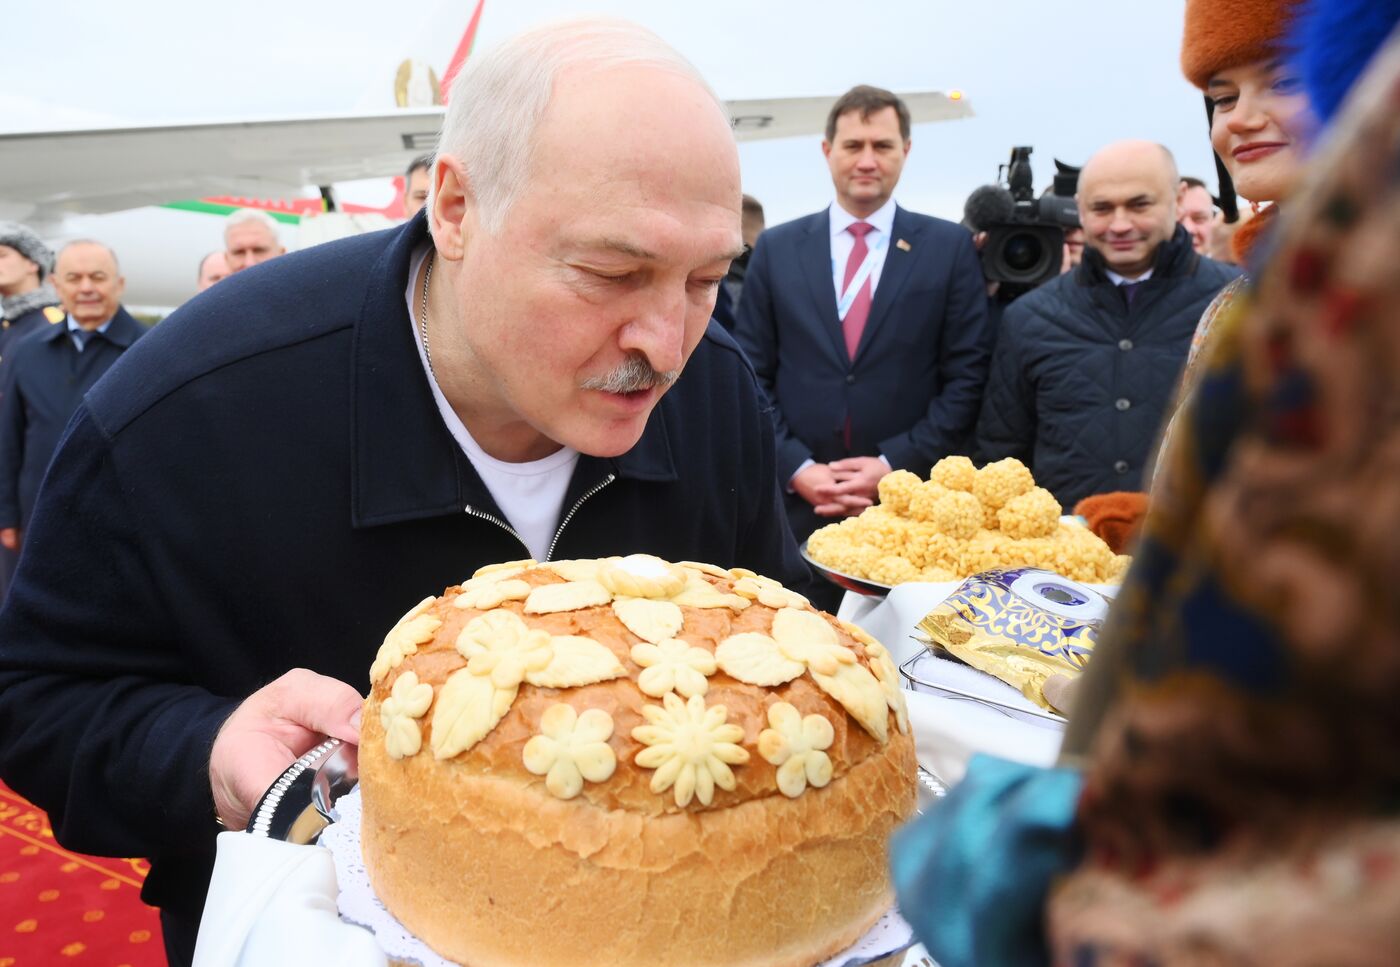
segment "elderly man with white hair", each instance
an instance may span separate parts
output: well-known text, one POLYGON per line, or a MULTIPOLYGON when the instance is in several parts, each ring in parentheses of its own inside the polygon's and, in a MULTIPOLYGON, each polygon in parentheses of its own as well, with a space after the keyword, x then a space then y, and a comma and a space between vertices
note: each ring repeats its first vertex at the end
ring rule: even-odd
POLYGON ((224 229, 225 251, 224 255, 229 275, 244 269, 270 260, 286 253, 278 234, 276 222, 271 216, 261 210, 244 208, 228 215, 224 229))
POLYGON ((473 58, 455 81, 424 212, 397 229, 318 246, 224 281, 168 318, 84 400, 52 465, 29 529, 36 552, 22 561, 0 624, 0 777, 50 812, 58 840, 79 851, 152 858, 144 897, 160 907, 172 964, 190 961, 219 827, 242 828, 263 789, 325 734, 356 742, 364 676, 386 630, 419 599, 495 561, 596 557, 637 552, 751 568, 794 585, 807 578, 781 509, 770 423, 751 366, 710 316, 719 284, 741 247, 738 155, 722 104, 690 65, 648 31, 615 21, 581 21, 537 29, 473 58))

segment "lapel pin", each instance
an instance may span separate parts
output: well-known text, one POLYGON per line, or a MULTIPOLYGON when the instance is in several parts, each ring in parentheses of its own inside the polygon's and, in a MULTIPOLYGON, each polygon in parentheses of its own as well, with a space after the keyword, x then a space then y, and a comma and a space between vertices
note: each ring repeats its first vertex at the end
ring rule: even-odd
POLYGON ((911 251, 912 247, 909 242, 901 238, 896 241, 896 247, 901 250, 907 252, 911 251))

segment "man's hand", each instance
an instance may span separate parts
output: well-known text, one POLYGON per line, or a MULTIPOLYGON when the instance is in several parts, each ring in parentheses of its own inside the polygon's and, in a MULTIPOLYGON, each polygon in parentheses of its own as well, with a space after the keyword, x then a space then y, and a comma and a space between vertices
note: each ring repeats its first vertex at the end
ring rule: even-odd
POLYGON ((846 516, 848 512, 844 504, 835 498, 836 478, 827 464, 813 463, 795 475, 791 481, 792 489, 813 506, 816 515, 826 517, 835 517, 846 516))
POLYGON ((21 543, 21 536, 19 530, 13 527, 8 527, 4 528, 0 528, 0 545, 6 549, 12 551, 18 551, 21 543))
POLYGON ((892 469, 881 457, 852 457, 833 462, 828 465, 835 479, 834 499, 842 503, 847 509, 848 514, 858 513, 873 504, 878 496, 878 482, 892 469))
POLYGON ((230 715, 215 740, 210 757, 210 779, 217 814, 229 830, 243 830, 258 799, 287 767, 321 740, 323 734, 358 744, 362 697, 349 684, 303 669, 293 669, 251 695, 230 715))

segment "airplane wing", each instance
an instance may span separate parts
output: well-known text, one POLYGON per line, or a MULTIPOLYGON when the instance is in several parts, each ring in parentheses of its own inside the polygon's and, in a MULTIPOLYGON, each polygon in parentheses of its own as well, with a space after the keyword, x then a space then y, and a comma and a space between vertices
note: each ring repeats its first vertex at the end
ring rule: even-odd
POLYGON ((72 213, 100 213, 215 195, 271 197, 299 192, 304 186, 399 174, 412 156, 430 150, 436 141, 443 108, 400 109, 378 115, 347 115, 0 134, 0 155, 6 159, 0 178, 0 217, 39 224, 72 213))
MULTIPOLYGON (((834 96, 727 101, 737 140, 744 141, 807 135, 824 133, 828 113, 835 100, 834 96)), ((912 123, 917 124, 971 117, 974 111, 960 92, 914 92, 898 94, 910 110, 912 123)))
MULTIPOLYGON (((434 148, 444 108, 428 107, 370 115, 340 115, 8 133, 0 133, 0 156, 6 160, 0 175, 0 219, 20 220, 40 229, 67 214, 101 213, 212 196, 276 197, 297 193, 304 187, 399 174, 411 158, 434 148)), ((822 133, 832 96, 728 101, 737 139, 743 141, 822 133)), ((922 92, 903 95, 915 123, 972 116, 970 105, 956 93, 922 92)))

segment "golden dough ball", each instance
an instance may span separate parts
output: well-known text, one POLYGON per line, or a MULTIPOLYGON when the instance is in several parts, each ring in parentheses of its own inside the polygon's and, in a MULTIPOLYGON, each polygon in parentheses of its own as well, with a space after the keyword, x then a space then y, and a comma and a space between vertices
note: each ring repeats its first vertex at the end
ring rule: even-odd
POLYGON ((964 545, 960 556, 958 569, 961 574, 969 576, 994 568, 1003 566, 1003 548, 1010 540, 998 531, 983 529, 964 545))
POLYGON ((944 534, 959 539, 970 539, 982 525, 982 513, 980 504, 971 494, 960 491, 951 490, 935 482, 929 481, 921 484, 914 492, 910 505, 910 514, 916 520, 933 524, 944 534))
POLYGON ((860 543, 878 548, 887 554, 901 554, 906 543, 909 521, 878 505, 862 512, 857 518, 853 533, 860 543))
POLYGON ((946 582, 960 581, 963 577, 955 571, 942 567, 925 567, 920 573, 918 580, 925 582, 939 583, 946 582))
POLYGON ((914 565, 902 557, 894 555, 887 555, 880 558, 871 569, 869 576, 870 580, 889 585, 896 585, 918 580, 919 570, 914 565))
POLYGON ((1000 525, 999 518, 999 508, 994 507, 984 504, 980 504, 983 518, 982 524, 982 528, 986 530, 999 530, 1000 525))
POLYGON ((1061 507, 1050 492, 1041 487, 1035 487, 1028 492, 1012 498, 998 511, 999 530, 1013 538, 1043 538, 1053 536, 1058 526, 1061 515, 1061 507))
POLYGON ((1028 468, 1015 458, 1007 458, 986 465, 976 472, 971 491, 983 505, 1000 509, 1011 499, 1026 493, 1036 485, 1034 479, 1028 468))
POLYGON ((971 492, 976 473, 975 466, 967 456, 947 456, 936 463, 931 470, 930 479, 951 490, 971 492))
POLYGON ((918 487, 922 482, 916 474, 906 470, 897 470, 885 475, 879 482, 878 487, 879 504, 894 514, 906 514, 914 488, 918 487))

